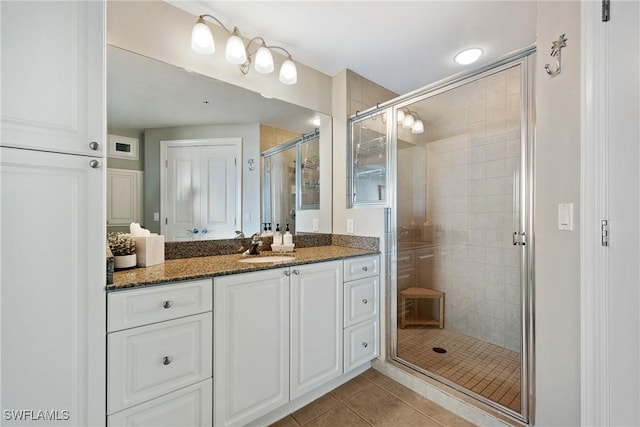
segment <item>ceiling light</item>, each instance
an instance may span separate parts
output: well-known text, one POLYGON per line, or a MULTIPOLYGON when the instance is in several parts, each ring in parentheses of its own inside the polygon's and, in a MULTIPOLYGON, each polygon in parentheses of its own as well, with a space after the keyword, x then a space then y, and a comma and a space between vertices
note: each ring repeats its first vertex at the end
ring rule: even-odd
POLYGON ((264 93, 260 93, 261 96, 267 99, 273 99, 273 96, 268 95, 264 93))
POLYGON ((397 110, 397 123, 399 124, 403 122, 405 117, 405 113, 404 109, 401 109, 397 110))
POLYGON ((202 17, 200 17, 197 22, 192 31, 191 46, 194 51, 201 54, 213 54, 215 51, 215 45, 212 33, 202 17))
POLYGON ((198 20, 192 31, 191 46, 195 52, 203 54, 212 54, 215 50, 215 45, 212 33, 209 28, 204 19, 206 17, 213 19, 222 27, 226 30, 229 35, 226 45, 225 54, 225 59, 232 64, 240 65, 241 72, 246 75, 249 71, 253 55, 255 60, 254 69, 260 73, 270 73, 274 71, 274 63, 273 56, 271 51, 276 49, 282 51, 286 54, 286 58, 281 67, 279 75, 279 79, 283 84, 292 85, 297 83, 297 69, 295 64, 292 59, 291 55, 285 48, 278 46, 269 46, 262 37, 254 37, 245 45, 242 40, 240 32, 236 26, 231 32, 222 22, 212 15, 206 14, 199 16, 198 20), (259 48, 252 52, 248 49, 254 41, 260 41, 259 48))
POLYGON ((416 119, 411 129, 411 132, 414 134, 419 134, 424 132, 424 124, 422 120, 420 119, 416 119))
POLYGON ((454 60, 457 63, 461 65, 467 65, 473 63, 478 60, 483 53, 483 50, 479 48, 471 48, 462 51, 455 55, 454 60))
POLYGON ((311 122, 314 126, 319 126, 321 125, 321 121, 320 117, 317 116, 313 118, 311 122))
POLYGON ((262 73, 269 73, 273 72, 274 68, 274 64, 273 57, 270 50, 266 46, 264 43, 257 51, 255 55, 255 61, 254 68, 257 72, 262 73))
POLYGON ((297 69, 295 63, 291 60, 291 56, 288 59, 284 61, 282 65, 280 70, 279 79, 283 84, 292 85, 297 82, 297 69))

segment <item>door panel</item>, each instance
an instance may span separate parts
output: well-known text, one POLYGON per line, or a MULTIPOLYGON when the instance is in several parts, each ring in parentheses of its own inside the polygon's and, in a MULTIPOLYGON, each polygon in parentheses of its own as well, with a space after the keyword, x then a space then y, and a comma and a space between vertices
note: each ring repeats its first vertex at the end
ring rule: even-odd
POLYGON ((201 157, 205 165, 203 172, 203 182, 208 183, 202 187, 206 194, 202 201, 202 209, 203 215, 200 226, 208 231, 202 235, 202 239, 225 238, 231 238, 235 235, 234 230, 239 229, 237 225, 239 193, 237 188, 238 184, 236 176, 236 147, 231 145, 221 145, 212 147, 201 147, 201 157))

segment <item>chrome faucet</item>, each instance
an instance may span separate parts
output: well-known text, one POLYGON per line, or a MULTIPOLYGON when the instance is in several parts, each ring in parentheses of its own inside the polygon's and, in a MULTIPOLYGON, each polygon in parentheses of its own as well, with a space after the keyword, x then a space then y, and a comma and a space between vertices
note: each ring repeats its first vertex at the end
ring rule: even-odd
POLYGON ((241 239, 246 237, 245 236, 243 232, 239 230, 237 230, 235 231, 236 235, 235 238, 237 239, 241 239))
POLYGON ((253 255, 257 255, 261 254, 259 249, 262 245, 263 243, 260 239, 260 233, 255 233, 251 236, 251 240, 249 248, 244 251, 243 254, 244 256, 253 255))

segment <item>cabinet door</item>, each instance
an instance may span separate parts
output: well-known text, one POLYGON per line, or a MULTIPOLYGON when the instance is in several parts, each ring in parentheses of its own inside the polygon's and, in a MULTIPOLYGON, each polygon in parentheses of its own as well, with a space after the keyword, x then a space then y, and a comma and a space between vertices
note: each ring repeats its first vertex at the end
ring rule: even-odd
POLYGON ((289 287, 288 268, 219 277, 214 278, 214 421, 215 426, 244 425, 289 401, 289 287))
POLYGON ((212 403, 213 398, 212 389, 212 380, 209 379, 184 388, 109 416, 107 418, 107 427, 173 427, 177 426, 186 427, 211 427, 213 414, 212 403))
POLYGON ((2 98, 1 114, 2 136, 1 145, 8 146, 104 157, 105 87, 104 79, 105 35, 105 1, 88 1, 28 2, 16 1, 12 2, 1 2, 2 71, 1 76, 2 98))
POLYGON ((340 375, 342 371, 343 288, 342 283, 343 265, 342 261, 314 264, 291 268, 291 365, 290 394, 292 400, 340 375))
POLYGON ((142 180, 143 172, 135 170, 115 169, 111 168, 107 170, 107 224, 110 226, 128 226, 132 223, 139 223, 143 217, 142 209, 143 207, 143 202, 142 198, 143 194, 142 180))
MULTIPOLYGON (((70 418, 55 425, 104 425, 105 403, 105 337, 106 321, 104 287, 106 282, 105 251, 104 168, 90 168, 90 161, 102 161, 88 157, 0 147, 0 192, 2 199, 0 206, 1 265, 0 276, 0 392, 2 410, 51 409, 68 410, 70 418)), ((15 424, 3 415, 3 426, 15 424)))

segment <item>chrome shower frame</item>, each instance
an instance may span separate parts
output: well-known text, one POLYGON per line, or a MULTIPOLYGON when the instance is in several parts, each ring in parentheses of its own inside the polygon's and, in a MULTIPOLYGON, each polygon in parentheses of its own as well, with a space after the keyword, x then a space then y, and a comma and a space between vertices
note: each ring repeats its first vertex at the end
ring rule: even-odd
POLYGON ((388 117, 396 117, 397 110, 419 101, 423 100, 515 66, 520 65, 522 70, 521 87, 521 141, 520 178, 516 184, 520 210, 518 219, 519 233, 526 235, 526 245, 522 245, 520 278, 521 284, 521 313, 522 335, 521 360, 521 412, 514 411, 431 372, 399 358, 397 354, 397 258, 398 254, 397 241, 397 192, 393 184, 397 183, 397 126, 395 120, 387 120, 388 150, 387 189, 387 206, 391 207, 385 219, 389 226, 386 235, 388 237, 385 248, 386 261, 386 291, 387 299, 385 309, 387 323, 386 331, 387 353, 385 357, 409 367, 463 393, 468 395, 517 420, 529 424, 534 424, 535 393, 534 324, 534 240, 533 217, 534 189, 534 147, 535 143, 534 126, 535 121, 533 103, 533 69, 535 46, 529 46, 525 48, 507 55, 496 62, 469 73, 462 73, 419 89, 351 117, 349 123, 360 120, 368 116, 385 112, 388 117))

